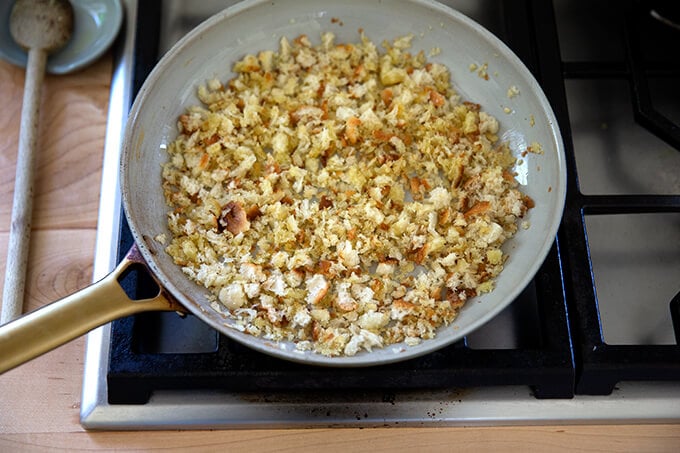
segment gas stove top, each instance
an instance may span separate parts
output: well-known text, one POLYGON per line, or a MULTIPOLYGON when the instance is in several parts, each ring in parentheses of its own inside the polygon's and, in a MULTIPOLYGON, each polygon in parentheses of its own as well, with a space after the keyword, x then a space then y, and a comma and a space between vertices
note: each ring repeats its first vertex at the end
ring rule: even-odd
MULTIPOLYGON (((680 149, 679 64, 661 50, 680 42, 680 31, 674 25, 678 9, 646 2, 615 2, 459 0, 444 2, 481 23, 505 41, 533 72, 551 102, 565 141, 569 179, 565 213, 555 244, 532 283, 508 309, 462 341, 427 356, 392 365, 358 369, 327 369, 290 363, 254 352, 224 337, 191 316, 182 318, 172 313, 150 313, 120 320, 88 334, 81 420, 87 429, 124 429, 566 423, 607 422, 680 422, 680 149)), ((161 54, 195 25, 233 2, 213 0, 190 5, 174 0, 140 2, 126 0, 127 26, 116 51, 106 143, 95 268, 96 279, 108 273, 133 242, 121 212, 117 178, 119 154, 127 112, 137 90, 161 54)), ((132 273, 123 283, 129 293, 138 298, 155 289, 148 275, 132 273)))

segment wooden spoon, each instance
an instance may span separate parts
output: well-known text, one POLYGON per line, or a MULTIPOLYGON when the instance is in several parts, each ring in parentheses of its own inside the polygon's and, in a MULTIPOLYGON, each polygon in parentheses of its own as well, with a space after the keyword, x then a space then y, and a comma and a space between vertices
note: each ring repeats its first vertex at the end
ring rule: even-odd
POLYGON ((73 12, 71 4, 66 0, 17 0, 12 10, 10 18, 10 33, 17 43, 28 51, 28 55, 17 158, 16 174, 5 277, 0 325, 22 315, 26 270, 31 229, 34 165, 38 132, 40 97, 48 54, 64 46, 70 38, 73 30, 73 12))

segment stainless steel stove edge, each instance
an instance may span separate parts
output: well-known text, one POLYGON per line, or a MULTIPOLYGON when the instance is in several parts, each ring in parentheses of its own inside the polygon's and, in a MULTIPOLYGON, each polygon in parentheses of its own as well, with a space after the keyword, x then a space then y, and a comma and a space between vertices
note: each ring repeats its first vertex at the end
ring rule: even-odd
POLYGON ((146 405, 100 405, 89 412, 83 422, 84 428, 98 430, 211 429, 340 427, 461 426, 562 425, 566 424, 679 423, 680 409, 674 402, 680 397, 678 386, 640 383, 627 383, 619 388, 613 396, 578 396, 572 399, 556 400, 536 400, 527 387, 492 387, 454 391, 432 391, 409 394, 397 394, 385 402, 380 394, 349 395, 329 401, 322 395, 236 395, 223 392, 206 391, 184 392, 158 392, 146 405))
MULTIPOLYGON (((133 59, 136 29, 129 24, 136 24, 137 8, 137 0, 122 0, 125 11, 125 18, 122 34, 115 47, 104 150, 98 221, 93 270, 93 281, 98 281, 110 272, 115 267, 120 223, 122 212, 119 185, 119 163, 124 130, 132 98, 133 59)), ((106 369, 108 361, 108 341, 110 327, 107 325, 94 330, 87 335, 80 416, 82 425, 86 426, 91 414, 106 403, 106 369)))

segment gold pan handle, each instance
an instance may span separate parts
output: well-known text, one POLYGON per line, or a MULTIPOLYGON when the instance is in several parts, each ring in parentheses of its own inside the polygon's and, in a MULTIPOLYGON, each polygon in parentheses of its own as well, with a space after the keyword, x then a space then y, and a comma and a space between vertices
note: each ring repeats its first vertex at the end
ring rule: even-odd
POLYGON ((137 313, 148 311, 171 311, 186 312, 182 306, 168 297, 162 289, 153 298, 137 300, 130 299, 121 286, 119 280, 131 266, 141 264, 147 266, 134 245, 120 264, 108 275, 101 280, 69 296, 38 309, 0 327, 0 374, 43 354, 113 320, 137 313))

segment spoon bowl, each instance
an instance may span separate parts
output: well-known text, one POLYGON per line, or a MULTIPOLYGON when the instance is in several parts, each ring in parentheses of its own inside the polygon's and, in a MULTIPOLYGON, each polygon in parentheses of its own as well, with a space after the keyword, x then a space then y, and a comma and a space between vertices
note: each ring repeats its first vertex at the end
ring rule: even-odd
MULTIPOLYGON (((98 58, 108 49, 115 39, 121 27, 123 21, 124 11, 120 0, 71 0, 74 17, 73 35, 67 44, 61 49, 51 54, 48 59, 46 71, 51 74, 67 74, 78 70, 89 64, 98 58)), ((27 52, 13 40, 9 30, 9 20, 13 2, 0 1, 0 58, 18 66, 26 67, 27 61, 27 52)))
POLYGON ((73 10, 68 0, 18 0, 13 7, 10 17, 10 33, 16 42, 24 49, 28 51, 32 49, 41 49, 49 53, 61 48, 68 42, 71 37, 73 28, 73 10))

